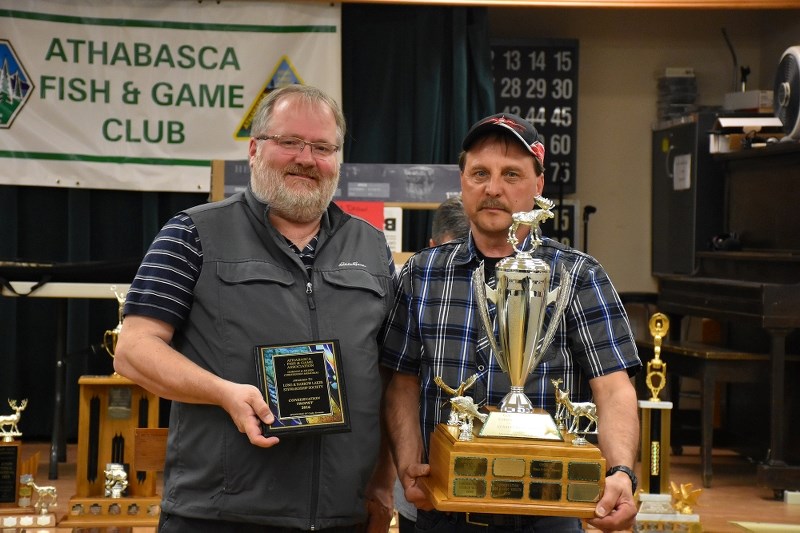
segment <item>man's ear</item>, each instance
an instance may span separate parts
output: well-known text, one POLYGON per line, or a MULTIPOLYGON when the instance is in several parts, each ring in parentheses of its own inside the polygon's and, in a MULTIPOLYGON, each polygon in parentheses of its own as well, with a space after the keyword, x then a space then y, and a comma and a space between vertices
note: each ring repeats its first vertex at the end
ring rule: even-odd
POLYGON ((535 196, 541 196, 543 191, 544 185, 544 174, 540 174, 536 179, 536 192, 535 196))
POLYGON ((432 247, 436 245, 435 240, 434 242, 433 238, 430 238, 429 241, 429 247, 432 247))

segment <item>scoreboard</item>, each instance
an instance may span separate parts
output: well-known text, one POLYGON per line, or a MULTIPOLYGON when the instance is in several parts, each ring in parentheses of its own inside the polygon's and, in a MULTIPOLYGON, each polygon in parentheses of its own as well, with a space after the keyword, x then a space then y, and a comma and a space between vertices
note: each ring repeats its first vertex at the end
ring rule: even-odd
POLYGON ((492 41, 492 64, 497 112, 507 112, 519 115, 533 124, 542 137, 546 151, 545 162, 545 182, 544 195, 554 200, 561 195, 576 193, 576 152, 578 77, 578 41, 570 39, 545 39, 516 41, 500 40, 492 41))
POLYGON ((543 195, 556 202, 555 214, 556 220, 543 225, 543 233, 573 247, 577 247, 577 205, 573 202, 565 201, 563 195, 576 193, 577 109, 579 52, 578 39, 525 39, 521 40, 493 40, 491 46, 496 112, 508 112, 523 117, 535 126, 541 137, 546 150, 545 161, 545 183, 543 195))

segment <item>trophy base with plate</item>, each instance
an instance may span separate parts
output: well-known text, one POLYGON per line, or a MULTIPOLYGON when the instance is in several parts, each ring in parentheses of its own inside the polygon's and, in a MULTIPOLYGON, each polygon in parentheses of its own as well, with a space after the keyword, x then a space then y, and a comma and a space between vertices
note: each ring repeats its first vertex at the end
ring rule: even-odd
MULTIPOLYGON (((505 438, 477 436, 471 441, 459 440, 459 428, 440 423, 431 435, 429 461, 431 468, 431 476, 417 479, 437 511, 476 512, 496 514, 532 515, 592 518, 604 486, 606 465, 599 449, 592 444, 576 445, 572 443, 576 435, 566 434, 563 440, 505 438)), ((476 421, 476 434, 480 424, 476 421)))
POLYGON ((133 497, 115 498, 93 497, 72 497, 69 503, 70 507, 64 517, 58 527, 81 528, 118 527, 154 527, 158 525, 160 514, 160 505, 161 499, 158 495, 150 497, 133 497))

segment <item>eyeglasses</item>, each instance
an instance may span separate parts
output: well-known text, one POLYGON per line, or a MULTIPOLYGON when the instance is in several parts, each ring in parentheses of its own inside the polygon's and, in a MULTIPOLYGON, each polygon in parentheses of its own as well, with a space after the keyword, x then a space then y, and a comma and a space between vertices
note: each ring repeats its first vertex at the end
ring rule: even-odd
POLYGON ((285 152, 289 154, 300 154, 307 144, 309 146, 312 156, 320 158, 329 157, 338 151, 340 147, 333 144, 317 142, 309 142, 296 137, 275 135, 269 136, 256 136, 255 139, 260 140, 270 140, 274 142, 285 152))

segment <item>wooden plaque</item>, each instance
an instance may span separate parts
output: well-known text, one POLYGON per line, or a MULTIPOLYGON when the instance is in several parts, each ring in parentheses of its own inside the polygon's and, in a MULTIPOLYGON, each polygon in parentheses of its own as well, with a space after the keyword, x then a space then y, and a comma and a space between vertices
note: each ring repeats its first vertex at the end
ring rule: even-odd
POLYGON ((549 440, 501 438, 476 436, 472 441, 458 441, 458 428, 439 423, 431 437, 429 462, 431 469, 430 477, 418 478, 429 499, 437 510, 444 511, 592 518, 604 486, 606 463, 598 448, 592 444, 578 446, 572 444, 572 435, 564 435, 564 442, 549 440))

